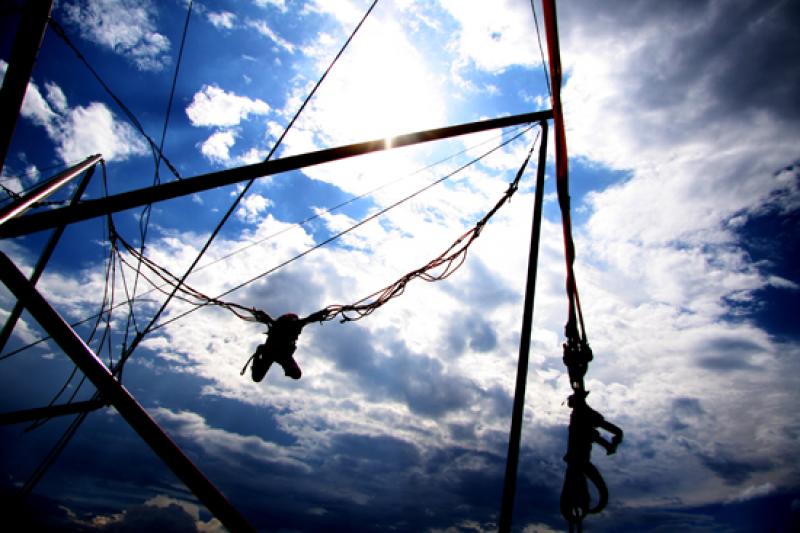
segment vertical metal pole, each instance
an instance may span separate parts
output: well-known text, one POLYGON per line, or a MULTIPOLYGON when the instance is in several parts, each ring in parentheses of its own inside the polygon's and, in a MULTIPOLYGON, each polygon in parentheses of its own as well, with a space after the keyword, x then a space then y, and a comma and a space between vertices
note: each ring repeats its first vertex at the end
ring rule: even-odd
POLYGON ((538 254, 541 226, 544 180, 548 131, 547 121, 541 121, 542 138, 539 152, 532 227, 522 325, 514 400, 501 508, 498 529, 500 533, 508 533, 511 528, 516 489, 517 474, 525 397, 534 302, 538 260, 538 254))
POLYGON ((108 369, 75 332, 49 304, 6 255, 0 252, 0 278, 3 282, 25 306, 37 321, 94 384, 104 399, 110 403, 153 450, 230 532, 250 532, 255 530, 219 490, 203 474, 150 416, 121 383, 115 380, 108 369))
POLYGON ((0 91, 0 172, 4 166, 5 161, 33 68, 45 33, 53 2, 52 0, 28 0, 25 5, 12 49, 8 67, 0 91))
MULTIPOLYGON (((30 277, 31 284, 36 285, 59 241, 66 227, 66 224, 60 224, 53 232, 41 254, 30 277)), ((1 354, 13 331, 20 316, 23 308, 22 304, 18 301, 15 305, 4 326, 0 334, 0 352, 1 354)), ((91 166, 87 170, 71 198, 70 205, 74 205, 78 202, 85 191, 95 170, 95 166, 91 166)))

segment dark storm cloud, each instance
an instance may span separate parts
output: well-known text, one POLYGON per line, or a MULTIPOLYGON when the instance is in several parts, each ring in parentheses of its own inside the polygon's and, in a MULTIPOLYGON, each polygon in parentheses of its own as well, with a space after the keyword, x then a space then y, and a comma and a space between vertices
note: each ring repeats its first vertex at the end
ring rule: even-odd
POLYGON ((322 286, 314 280, 313 275, 305 267, 294 265, 296 266, 279 270, 268 276, 261 282, 257 282, 247 291, 244 301, 236 301, 242 305, 253 306, 262 310, 275 317, 291 312, 304 316, 312 313, 324 307, 325 303, 321 301, 321 296, 324 292, 322 286))
POLYGON ((410 410, 423 416, 438 417, 451 410, 464 408, 473 402, 477 390, 476 385, 466 378, 446 373, 441 362, 427 355, 412 352, 396 330, 386 330, 375 334, 373 339, 362 329, 349 325, 342 327, 325 329, 321 332, 326 336, 326 356, 336 363, 338 367, 355 378, 370 396, 379 398, 386 397, 406 403, 410 410))
POLYGON ((712 371, 755 370, 759 369, 754 365, 747 359, 752 355, 759 353, 764 349, 752 340, 740 337, 718 337, 706 341, 701 348, 697 363, 701 368, 712 371))
POLYGON ((699 458, 705 466, 723 480, 727 485, 738 485, 745 482, 755 473, 769 470, 773 466, 767 461, 751 461, 735 459, 721 454, 709 455, 711 454, 698 454, 699 458))
POLYGON ((370 436, 350 434, 339 434, 333 438, 329 448, 330 455, 342 459, 340 473, 345 474, 355 464, 348 461, 353 457, 358 457, 360 465, 356 473, 361 474, 368 472, 372 474, 379 475, 395 469, 410 469, 418 466, 421 459, 418 449, 413 444, 397 438, 385 435, 381 436, 370 436))
POLYGON ((461 309, 468 309, 478 314, 492 310, 503 304, 519 301, 521 297, 518 290, 508 286, 501 280, 491 274, 491 272, 483 262, 475 256, 471 256, 463 270, 450 279, 456 282, 442 284, 443 290, 464 304, 461 309))
POLYGON ((625 77, 631 81, 630 90, 634 99, 650 107, 661 108, 682 105, 691 93, 713 98, 712 108, 705 118, 733 115, 749 111, 765 111, 777 117, 795 119, 800 116, 800 71, 797 67, 797 59, 800 55, 800 4, 792 2, 731 1, 727 2, 699 1, 657 2, 619 0, 615 2, 604 2, 596 9, 585 9, 586 4, 566 4, 560 12, 564 16, 560 26, 568 34, 572 31, 583 31, 592 34, 655 31, 663 34, 663 39, 653 40, 637 53, 649 61, 636 61, 636 71, 625 72, 625 77))
POLYGON ((701 404, 699 399, 695 398, 681 397, 683 398, 676 398, 672 403, 672 415, 669 426, 674 431, 678 431, 687 429, 701 422, 707 415, 701 404))
POLYGON ((463 354, 467 347, 472 350, 482 353, 490 352, 496 348, 498 343, 497 335, 492 324, 476 311, 465 316, 457 314, 452 315, 446 337, 447 346, 451 354, 457 357, 463 354))

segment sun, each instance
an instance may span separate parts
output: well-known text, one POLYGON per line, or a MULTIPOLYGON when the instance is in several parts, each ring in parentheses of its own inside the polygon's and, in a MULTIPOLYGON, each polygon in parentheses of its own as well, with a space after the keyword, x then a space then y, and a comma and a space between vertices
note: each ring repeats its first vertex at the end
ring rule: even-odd
POLYGON ((346 60, 340 63, 329 79, 329 85, 323 88, 317 110, 325 116, 319 117, 326 131, 338 142, 349 142, 372 139, 385 139, 388 148, 391 144, 391 138, 396 135, 446 124, 447 112, 443 86, 430 71, 422 53, 411 44, 402 29, 394 22, 376 21, 376 25, 359 36, 346 60))

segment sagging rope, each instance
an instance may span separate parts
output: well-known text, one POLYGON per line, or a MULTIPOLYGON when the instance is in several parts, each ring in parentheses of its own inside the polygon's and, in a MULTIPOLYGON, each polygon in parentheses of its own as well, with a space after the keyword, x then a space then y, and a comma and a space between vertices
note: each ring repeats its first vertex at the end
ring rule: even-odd
POLYGON ((430 282, 446 279, 462 266, 465 261, 469 247, 480 235, 483 229, 490 219, 505 203, 509 201, 518 188, 520 180, 528 164, 539 136, 537 135, 525 159, 504 194, 490 210, 470 229, 459 237, 440 255, 423 266, 405 275, 390 285, 363 298, 355 303, 347 305, 332 305, 324 309, 327 321, 338 315, 342 315, 342 322, 358 320, 370 314, 393 298, 402 294, 410 281, 417 278, 430 282), (430 272, 440 268, 440 272, 435 275, 430 272))
MULTIPOLYGON (((158 278, 172 288, 176 298, 195 306, 215 305, 227 309, 243 320, 262 323, 267 326, 267 341, 258 347, 242 369, 242 375, 252 361, 252 379, 257 382, 263 378, 273 361, 282 365, 287 376, 298 380, 301 374, 299 367, 292 357, 300 333, 305 325, 314 322, 325 322, 341 316, 341 322, 355 321, 367 316, 394 298, 403 294, 408 283, 417 278, 430 282, 446 279, 464 264, 469 247, 480 235, 488 222, 504 204, 508 202, 518 189, 520 180, 529 162, 539 137, 537 134, 520 168, 502 196, 490 210, 471 228, 459 237, 441 254, 421 267, 406 274, 391 284, 351 304, 330 305, 302 319, 291 312, 274 319, 264 311, 210 297, 190 286, 168 270, 144 255, 122 238, 112 227, 111 232, 112 243, 119 243, 129 254, 146 267, 158 278)), ((158 282, 143 274, 145 280, 164 294, 168 293, 158 282)), ((133 269, 132 264, 120 254, 119 260, 133 269)))

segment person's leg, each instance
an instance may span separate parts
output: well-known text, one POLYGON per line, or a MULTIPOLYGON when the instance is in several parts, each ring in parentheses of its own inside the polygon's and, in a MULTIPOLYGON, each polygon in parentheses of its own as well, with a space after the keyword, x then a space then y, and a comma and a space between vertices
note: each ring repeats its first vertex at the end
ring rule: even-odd
POLYGON ((302 374, 301 370, 299 366, 292 356, 290 356, 280 361, 277 361, 283 369, 286 376, 290 377, 295 380, 300 379, 302 374))
POLYGON ((266 375, 273 361, 272 358, 266 357, 264 347, 266 346, 263 344, 258 346, 254 355, 251 367, 251 374, 253 381, 260 382, 266 375))

